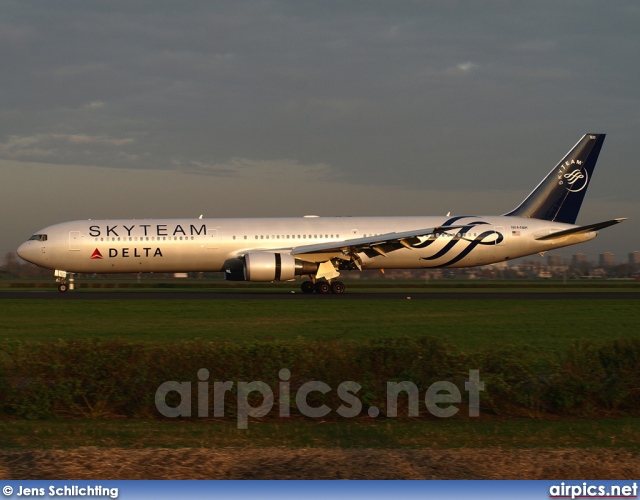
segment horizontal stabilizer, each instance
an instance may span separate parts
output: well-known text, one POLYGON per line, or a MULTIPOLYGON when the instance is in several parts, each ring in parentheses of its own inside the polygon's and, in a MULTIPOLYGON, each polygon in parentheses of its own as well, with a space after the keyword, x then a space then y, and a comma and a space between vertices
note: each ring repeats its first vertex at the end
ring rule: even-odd
POLYGON ((619 223, 627 219, 625 218, 620 218, 612 220, 569 229, 556 232, 539 237, 536 238, 536 240, 549 240, 571 235, 575 234, 586 233, 596 231, 619 223))

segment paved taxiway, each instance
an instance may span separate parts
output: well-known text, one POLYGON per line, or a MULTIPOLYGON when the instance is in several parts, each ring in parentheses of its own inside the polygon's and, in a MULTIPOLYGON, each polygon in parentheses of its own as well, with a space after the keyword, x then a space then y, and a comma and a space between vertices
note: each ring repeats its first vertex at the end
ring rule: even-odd
POLYGON ((599 291, 577 292, 465 292, 388 292, 372 293, 350 292, 340 295, 326 295, 280 292, 252 292, 236 291, 232 292, 178 291, 84 291, 61 293, 57 291, 1 291, 0 299, 71 300, 177 300, 181 299, 192 300, 223 300, 227 299, 244 300, 389 300, 397 299, 432 300, 452 299, 457 300, 476 299, 498 300, 515 299, 538 300, 573 300, 596 299, 601 300, 640 299, 640 292, 621 292, 599 291))

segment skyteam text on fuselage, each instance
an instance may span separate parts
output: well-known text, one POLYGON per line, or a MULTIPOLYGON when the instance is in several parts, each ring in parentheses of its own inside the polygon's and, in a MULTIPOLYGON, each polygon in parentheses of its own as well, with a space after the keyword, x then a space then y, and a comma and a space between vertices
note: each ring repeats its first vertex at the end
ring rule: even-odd
POLYGON ((517 208, 501 216, 477 216, 473 215, 396 217, 322 217, 308 216, 296 218, 119 220, 91 220, 60 223, 40 230, 18 248, 18 256, 39 266, 54 270, 60 291, 66 291, 74 273, 207 272, 224 272, 227 280, 266 281, 290 281, 301 275, 309 278, 301 284, 304 293, 344 293, 344 284, 337 280, 342 270, 469 267, 495 263, 580 243, 593 239, 598 230, 624 221, 620 218, 583 226, 576 226, 575 222, 594 170, 605 136, 601 134, 586 134, 517 208))

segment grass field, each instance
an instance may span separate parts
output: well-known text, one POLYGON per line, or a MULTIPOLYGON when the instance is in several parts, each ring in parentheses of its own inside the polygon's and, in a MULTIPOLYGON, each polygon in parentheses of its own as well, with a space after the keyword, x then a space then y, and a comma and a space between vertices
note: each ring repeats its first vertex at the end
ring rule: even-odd
POLYGON ((267 447, 360 448, 475 448, 500 447, 537 448, 580 447, 640 449, 640 419, 622 418, 618 419, 549 421, 537 420, 495 420, 491 421, 425 420, 406 421, 389 419, 385 421, 321 422, 295 421, 263 424, 254 422, 247 430, 239 430, 232 421, 180 421, 166 422, 149 420, 117 421, 84 420, 64 421, 55 420, 35 422, 29 421, 0 421, 1 448, 14 449, 18 448, 67 449, 88 446, 136 448, 156 447, 171 448, 267 447))
POLYGON ((407 300, 345 301, 205 300, 97 300, 52 301, 0 300, 0 340, 32 340, 43 341, 78 338, 125 339, 133 341, 171 341, 189 339, 245 341, 278 339, 351 340, 404 336, 433 336, 449 341, 465 351, 500 344, 528 344, 546 350, 561 351, 579 339, 602 340, 639 337, 640 331, 640 308, 637 301, 621 298, 617 300, 527 300, 515 298, 511 300, 407 300))
MULTIPOLYGON (((0 342, 19 340, 46 342, 59 339, 124 339, 135 342, 221 339, 234 342, 280 339, 336 340, 340 339, 357 341, 377 337, 414 337, 431 336, 443 339, 467 352, 511 344, 533 346, 541 350, 562 353, 577 340, 586 339, 596 341, 639 338, 640 334, 640 310, 637 300, 625 299, 623 292, 618 300, 525 300, 515 297, 508 300, 379 300, 337 301, 235 300, 79 300, 69 301, 0 299, 0 342)), ((600 419, 529 420, 525 419, 433 420, 341 421, 337 422, 273 421, 252 424, 247 432, 239 430, 229 421, 169 421, 77 419, 73 420, 0 420, 0 448, 71 448, 79 446, 119 447, 262 447, 266 446, 307 447, 453 448, 462 447, 588 447, 640 449, 640 418, 604 418, 600 419)))

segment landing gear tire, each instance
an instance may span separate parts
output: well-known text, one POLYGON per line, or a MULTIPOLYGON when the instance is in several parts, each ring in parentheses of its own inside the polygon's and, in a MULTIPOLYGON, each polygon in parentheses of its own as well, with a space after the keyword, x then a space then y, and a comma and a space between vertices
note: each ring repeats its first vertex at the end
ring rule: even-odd
POLYGON ((317 281, 315 285, 315 289, 317 293, 322 294, 327 294, 331 292, 331 286, 328 282, 324 281, 317 281))
POLYGON ((315 286, 313 282, 311 281, 306 281, 301 284, 301 289, 303 293, 313 293, 315 290, 315 286))
POLYGON ((345 285, 341 282, 339 281, 335 281, 331 283, 331 292, 334 294, 340 294, 344 293, 345 289, 345 285))
POLYGON ((59 292, 63 293, 67 292, 68 288, 68 286, 66 283, 62 283, 58 285, 58 288, 59 292))

